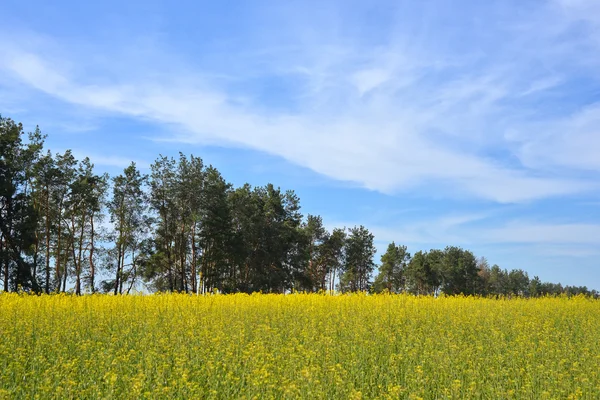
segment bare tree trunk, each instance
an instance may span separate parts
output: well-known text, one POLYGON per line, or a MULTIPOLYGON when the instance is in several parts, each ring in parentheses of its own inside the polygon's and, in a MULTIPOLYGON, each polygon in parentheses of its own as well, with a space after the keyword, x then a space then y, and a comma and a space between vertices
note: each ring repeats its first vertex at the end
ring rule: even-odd
POLYGON ((81 278, 82 266, 83 246, 84 232, 86 215, 84 214, 81 220, 81 226, 80 230, 79 243, 76 272, 77 276, 77 287, 76 292, 79 296, 81 293, 81 278))
POLYGON ((207 289, 208 273, 208 261, 210 254, 210 249, 208 245, 207 244, 203 250, 203 254, 201 266, 202 288, 202 293, 205 293, 207 289))
MULTIPOLYGON (((33 256, 33 266, 32 275, 33 277, 37 277, 37 272, 39 249, 39 234, 40 236, 39 228, 39 224, 37 224, 35 231, 34 253, 33 256)), ((37 213, 39 210, 39 206, 37 202, 37 196, 33 196, 33 206, 37 213)))
POLYGON ((192 291, 197 294, 197 269, 196 265, 197 259, 196 253, 195 236, 197 222, 194 222, 191 234, 191 279, 192 291))
POLYGON ((35 278, 37 275, 37 266, 38 262, 39 246, 39 232, 36 228, 35 237, 35 243, 33 259, 33 269, 32 274, 35 278))
POLYGON ((121 254, 122 250, 121 237, 122 237, 121 232, 119 236, 120 238, 117 244, 118 253, 117 256, 117 263, 115 280, 114 293, 115 295, 118 294, 119 283, 121 272, 121 254))
POLYGON ((168 243, 166 244, 167 252, 168 272, 169 283, 170 287, 170 291, 173 292, 175 287, 174 279, 173 274, 172 258, 171 249, 171 245, 172 244, 168 243))
POLYGON ((335 267, 332 271, 331 283, 331 287, 330 288, 331 292, 333 292, 335 288, 335 281, 336 273, 336 269, 335 267))
POLYGON ((62 225, 59 217, 59 222, 57 234, 57 238, 55 264, 55 276, 57 283, 57 287, 55 290, 60 293, 61 283, 61 272, 60 265, 61 257, 61 253, 62 225))
POLYGON ((94 212, 90 216, 90 224, 91 228, 90 237, 90 249, 89 253, 90 275, 90 280, 91 292, 95 294, 95 267, 93 259, 95 247, 94 240, 95 240, 94 221, 94 212))
POLYGON ((185 224, 182 223, 182 225, 179 237, 180 237, 179 242, 179 259, 178 261, 180 265, 180 274, 179 291, 184 291, 185 287, 185 273, 186 275, 185 266, 185 245, 184 241, 185 237, 185 224))
MULTIPOLYGON (((71 239, 71 244, 73 263, 75 267, 76 279, 76 285, 75 290, 76 294, 80 295, 80 282, 78 274, 78 269, 76 253, 75 246, 75 237, 74 232, 73 230, 72 241, 71 239)), ((74 231, 74 223, 72 223, 72 228, 74 231)))
MULTIPOLYGON (((32 276, 37 279, 38 264, 39 246, 39 239, 40 233, 39 224, 40 223, 36 224, 35 235, 34 248, 33 261, 33 265, 32 276)), ((33 208, 35 209, 36 213, 40 211, 39 209, 38 198, 37 196, 32 196, 33 200, 33 208)))
POLYGON ((134 278, 131 281, 129 286, 126 292, 128 294, 129 294, 134 285, 135 279, 135 277, 137 273, 137 266, 134 262, 132 273, 134 278))
MULTIPOLYGON (((7 256, 3 256, 4 265, 3 272, 3 290, 8 293, 9 285, 9 269, 8 258, 7 256)), ((4 251, 4 237, 0 235, 0 254, 4 254, 3 249, 4 251)))
POLYGON ((62 277, 63 280, 62 285, 62 291, 65 292, 66 292, 66 287, 68 272, 68 255, 67 258, 63 261, 65 261, 64 268, 64 273, 62 277))
POLYGON ((187 258, 185 252, 183 252, 181 256, 181 261, 180 259, 181 267, 181 290, 183 290, 186 294, 188 291, 188 281, 187 277, 186 258, 187 258))
POLYGON ((7 293, 10 287, 9 283, 10 273, 10 261, 9 263, 10 258, 8 255, 9 247, 13 247, 12 238, 11 236, 13 232, 12 227, 12 201, 8 198, 7 205, 7 219, 9 222, 8 231, 3 233, 6 241, 7 253, 4 258, 4 288, 7 293))
POLYGON ((135 250, 132 250, 132 268, 131 281, 126 293, 129 294, 134 285, 136 279, 137 273, 137 265, 135 255, 135 250))
MULTIPOLYGON (((184 289, 185 293, 188 293, 189 291, 189 280, 187 275, 187 271, 185 271, 184 280, 184 289)), ((184 263, 187 258, 184 254, 184 263)))
POLYGON ((50 292, 50 256, 51 248, 50 244, 51 240, 50 223, 50 216, 49 193, 49 188, 46 193, 45 227, 46 243, 45 256, 45 268, 46 278, 45 287, 45 291, 48 295, 50 292))
POLYGON ((125 263, 125 248, 122 253, 122 257, 120 265, 121 265, 121 276, 119 282, 119 294, 122 294, 123 292, 123 278, 125 263))
MULTIPOLYGON (((66 287, 68 272, 68 257, 69 259, 68 252, 68 247, 65 252, 64 269, 62 289, 63 292, 66 292, 66 287)), ((70 246, 72 250, 73 260, 74 264, 76 261, 74 256, 75 254, 75 244, 74 225, 72 225, 72 233, 71 237, 70 246)))

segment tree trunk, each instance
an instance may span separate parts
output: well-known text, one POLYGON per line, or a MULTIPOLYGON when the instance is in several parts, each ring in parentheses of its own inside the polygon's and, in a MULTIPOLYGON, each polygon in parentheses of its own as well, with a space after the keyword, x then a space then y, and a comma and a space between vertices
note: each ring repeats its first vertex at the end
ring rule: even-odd
POLYGON ((35 237, 34 253, 33 258, 33 267, 32 276, 37 276, 38 252, 39 254, 39 232, 36 228, 35 237))
POLYGON ((132 276, 130 284, 126 292, 128 294, 129 294, 134 285, 136 276, 137 274, 137 268, 135 256, 135 252, 136 251, 132 250, 132 276))
POLYGON ((79 244, 77 262, 77 289, 76 291, 79 296, 81 293, 81 278, 82 266, 83 246, 84 232, 86 215, 84 214, 81 220, 81 227, 80 231, 79 244))
POLYGON ((171 244, 167 242, 166 244, 167 254, 167 260, 168 266, 167 264, 168 271, 169 287, 171 292, 173 292, 175 286, 173 274, 172 261, 171 248, 171 244))
MULTIPOLYGON (((78 274, 78 269, 75 245, 74 225, 72 221, 73 236, 72 237, 71 244, 73 263, 75 267, 76 279, 76 285, 75 290, 76 294, 79 294, 80 290, 80 282, 78 274)), ((65 268, 66 270, 66 265, 65 268)))
MULTIPOLYGON (((68 272, 68 248, 65 254, 66 256, 64 260, 64 269, 63 280, 62 291, 66 293, 66 287, 68 272)), ((73 254, 74 252, 74 237, 71 242, 71 246, 73 249, 73 254)))
POLYGON ((210 249, 208 244, 205 244, 205 246, 203 250, 201 266, 201 277, 202 293, 206 293, 208 286, 209 275, 208 277, 208 266, 210 254, 210 249))
POLYGON ((178 281, 178 290, 179 292, 183 291, 184 283, 184 265, 183 256, 184 252, 183 233, 183 227, 182 230, 177 229, 178 233, 176 234, 175 245, 176 252, 175 256, 175 260, 176 264, 179 264, 179 273, 180 275, 178 281))
MULTIPOLYGON (((37 221, 35 232, 34 252, 33 257, 33 265, 32 276, 36 278, 38 270, 37 268, 38 266, 39 244, 39 238, 40 232, 39 225, 39 221, 37 221)), ((38 196, 32 196, 33 200, 33 207, 37 214, 40 210, 39 211, 38 196)))
POLYGON ((335 282, 336 272, 336 268, 333 268, 332 272, 331 285, 331 289, 330 287, 331 292, 333 292, 335 288, 335 282))
POLYGON ((181 290, 187 292, 187 283, 186 264, 185 262, 186 258, 186 254, 185 237, 186 239, 185 230, 185 225, 186 224, 182 223, 181 238, 180 248, 181 254, 180 253, 181 275, 181 290))
POLYGON ((55 259, 55 272, 56 286, 55 290, 60 293, 61 281, 61 271, 60 267, 61 255, 61 244, 62 234, 61 236, 62 225, 59 217, 59 222, 57 234, 56 254, 55 259))
POLYGON ((119 282, 119 294, 122 294, 123 292, 123 279, 125 263, 125 255, 126 257, 125 250, 127 249, 123 249, 121 263, 120 262, 121 268, 121 276, 119 282))
POLYGON ((5 263, 4 278, 5 276, 4 287, 7 292, 9 288, 9 260, 8 251, 12 252, 13 261, 16 263, 17 270, 17 274, 23 277, 23 282, 30 281, 33 292, 39 292, 39 287, 36 280, 31 275, 31 271, 28 266, 23 260, 17 246, 11 241, 10 232, 5 227, 3 223, 0 223, 0 236, 5 238, 4 249, 5 256, 4 259, 5 263))
POLYGON ((90 216, 90 227, 91 225, 90 240, 89 262, 90 268, 90 282, 91 290, 92 294, 95 293, 95 267, 93 259, 95 247, 94 240, 95 240, 94 221, 94 212, 90 216))
POLYGON ((197 258, 196 254, 195 235, 197 222, 194 222, 191 234, 191 278, 192 292, 197 293, 197 270, 196 266, 197 258))
MULTIPOLYGON (((117 295, 118 293, 120 275, 121 263, 121 257, 122 247, 121 240, 120 238, 117 244, 117 253, 118 251, 117 257, 117 261, 116 274, 115 279, 114 294, 117 295)), ((118 236, 121 237, 121 234, 118 236)))
POLYGON ((12 225, 12 201, 9 197, 7 200, 7 211, 8 231, 3 233, 5 237, 6 243, 7 253, 4 258, 4 288, 7 293, 10 287, 9 283, 10 273, 10 258, 8 254, 8 248, 15 244, 12 241, 12 232, 13 234, 12 225))
POLYGON ((50 223, 50 216, 49 193, 49 189, 47 189, 46 194, 45 227, 45 242, 46 247, 45 252, 45 273, 46 277, 45 286, 45 291, 48 295, 50 292, 50 256, 51 248, 50 244, 51 240, 50 223))
POLYGON ((8 279, 9 275, 8 264, 8 258, 7 254, 4 254, 4 239, 3 235, 1 236, 0 237, 0 255, 2 255, 3 267, 3 290, 8 293, 9 284, 8 286, 9 281, 8 279))

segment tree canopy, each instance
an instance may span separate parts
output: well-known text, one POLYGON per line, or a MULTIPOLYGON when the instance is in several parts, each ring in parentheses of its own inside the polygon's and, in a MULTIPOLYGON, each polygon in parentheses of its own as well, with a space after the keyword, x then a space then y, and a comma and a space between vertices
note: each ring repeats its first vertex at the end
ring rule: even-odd
POLYGON ((271 185, 233 187, 214 166, 206 165, 200 157, 180 155, 177 159, 160 155, 145 175, 133 162, 115 177, 97 173, 91 159, 77 160, 69 149, 62 154, 44 150, 45 137, 38 128, 26 135, 21 124, 0 116, 0 288, 5 291, 23 290, 38 293, 73 292, 77 294, 104 292, 123 294, 143 288, 150 291, 175 291, 192 293, 223 292, 259 292, 282 293, 292 291, 320 292, 338 290, 344 292, 361 291, 424 294, 463 294, 536 296, 555 293, 598 294, 583 287, 572 287, 543 282, 537 276, 532 279, 522 269, 507 271, 459 247, 416 251, 412 257, 405 245, 390 243, 377 266, 375 236, 364 226, 327 229, 321 215, 302 215, 299 196, 293 191, 271 185))

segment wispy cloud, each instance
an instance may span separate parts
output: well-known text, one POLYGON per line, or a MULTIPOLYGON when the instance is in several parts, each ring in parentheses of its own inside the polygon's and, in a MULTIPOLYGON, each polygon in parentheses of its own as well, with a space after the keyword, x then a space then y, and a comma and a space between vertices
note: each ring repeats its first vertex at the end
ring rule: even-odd
POLYGON ((72 152, 76 159, 82 159, 86 157, 90 157, 90 160, 94 165, 106 167, 113 167, 123 169, 129 166, 133 162, 135 162, 137 168, 144 170, 150 170, 150 163, 143 160, 138 160, 132 157, 128 157, 111 155, 107 155, 99 153, 87 151, 83 151, 78 149, 72 149, 72 152))
POLYGON ((490 243, 526 243, 563 244, 577 244, 600 245, 600 225, 596 224, 573 223, 565 224, 537 223, 535 222, 515 221, 501 227, 478 230, 479 240, 490 243))
POLYGON ((600 102, 583 107, 571 116, 557 120, 552 120, 529 127, 527 132, 523 131, 519 138, 523 141, 518 154, 523 163, 533 168, 541 169, 561 167, 571 168, 577 170, 600 171, 600 160, 598 156, 600 149, 600 102))
MULTIPOLYGON (((6 48, 0 69, 21 83, 66 102, 93 109, 177 126, 176 133, 164 138, 189 144, 208 143, 252 148, 272 154, 335 179, 354 182, 369 189, 390 193, 417 188, 427 193, 456 197, 476 197, 499 202, 521 202, 552 196, 573 194, 598 189, 597 182, 576 176, 579 169, 600 171, 597 154, 600 150, 598 107, 593 104, 565 111, 560 115, 548 115, 540 105, 549 91, 571 78, 555 71, 561 67, 578 70, 576 78, 591 77, 595 72, 568 63, 573 54, 570 49, 551 50, 554 43, 564 42, 569 29, 594 7, 590 1, 562 1, 540 5, 539 12, 546 18, 545 25, 559 20, 562 31, 547 30, 535 20, 501 19, 507 10, 499 5, 497 15, 486 9, 475 15, 487 25, 474 27, 472 44, 455 42, 470 31, 460 31, 460 15, 456 25, 435 31, 432 26, 442 17, 433 10, 425 10, 419 23, 409 23, 408 7, 397 10, 388 32, 379 32, 378 44, 358 42, 359 32, 343 24, 334 6, 328 11, 331 27, 297 20, 282 6, 283 24, 276 26, 284 39, 257 40, 254 52, 238 56, 248 71, 220 63, 207 71, 190 64, 171 65, 168 72, 135 65, 139 77, 133 78, 131 72, 121 74, 127 59, 112 70, 84 76, 78 72, 87 67, 84 54, 69 54, 68 44, 64 44, 59 56, 30 43, 6 48), (214 68, 221 69, 221 76, 232 76, 232 80, 215 78, 214 68), (532 35, 521 49, 518 44, 521 35, 532 35), (269 85, 276 85, 272 93, 260 94, 269 85), (569 168, 558 174, 556 166, 569 168), (447 44, 445 34, 455 41, 447 44), (285 23, 294 20, 286 30, 285 23)), ((209 54, 204 57, 220 59, 223 55, 209 54)), ((585 23, 597 23, 589 17, 585 23)))
MULTIPOLYGON (((368 228, 374 235, 378 243, 386 245, 393 241, 397 243, 406 244, 423 249, 420 246, 437 245, 444 244, 444 246, 449 244, 462 245, 468 244, 472 242, 474 236, 469 233, 472 228, 473 224, 487 219, 495 213, 491 212, 468 213, 462 214, 453 213, 436 217, 425 217, 417 220, 399 221, 390 221, 386 224, 368 224, 368 228)), ((327 223, 328 229, 344 226, 348 228, 361 224, 350 221, 333 221, 327 223)))
MULTIPOLYGON (((595 254, 600 254, 600 223, 555 223, 524 219, 512 219, 502 222, 489 220, 495 213, 459 214, 453 214, 432 218, 426 217, 416 221, 395 224, 377 225, 370 224, 369 228, 382 248, 392 241, 408 245, 411 251, 426 250, 430 247, 443 247, 447 245, 455 245, 471 248, 502 248, 509 252, 520 247, 522 252, 531 255, 532 252, 544 257, 559 256, 588 257, 595 254), (524 245, 527 249, 523 250, 524 245)), ((347 221, 343 223, 335 223, 328 227, 341 226, 351 227, 358 224, 347 221)))
POLYGON ((161 0, 138 7, 135 0, 126 7, 105 3, 85 3, 75 18, 68 6, 32 7, 25 21, 19 8, 4 8, 0 37, 0 112, 29 124, 38 123, 49 136, 49 148, 76 148, 78 158, 88 155, 102 170, 123 169, 133 158, 144 169, 157 153, 193 152, 218 165, 230 180, 263 184, 267 178, 299 191, 307 212, 321 214, 329 228, 364 224, 374 233, 380 251, 391 241, 408 245, 411 251, 454 244, 469 248, 503 266, 521 268, 526 264, 544 279, 569 281, 575 256, 580 277, 600 282, 596 271, 600 232, 596 203, 600 195, 600 7, 598 0, 465 0, 425 2, 384 0, 373 2, 346 1, 232 2, 207 7, 192 1, 173 9, 161 0), (556 278, 540 274, 549 267, 556 278))

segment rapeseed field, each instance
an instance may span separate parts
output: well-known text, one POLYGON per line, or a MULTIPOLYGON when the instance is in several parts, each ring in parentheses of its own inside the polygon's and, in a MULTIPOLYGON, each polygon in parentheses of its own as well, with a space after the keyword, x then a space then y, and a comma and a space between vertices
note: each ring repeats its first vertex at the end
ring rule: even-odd
POLYGON ((600 399, 600 302, 582 297, 497 300, 467 297, 414 297, 406 295, 348 295, 330 296, 311 294, 273 295, 217 295, 201 296, 177 294, 142 296, 89 296, 0 294, 0 398, 36 399, 105 398, 123 399, 164 398, 351 399, 370 398, 393 399, 600 399))

